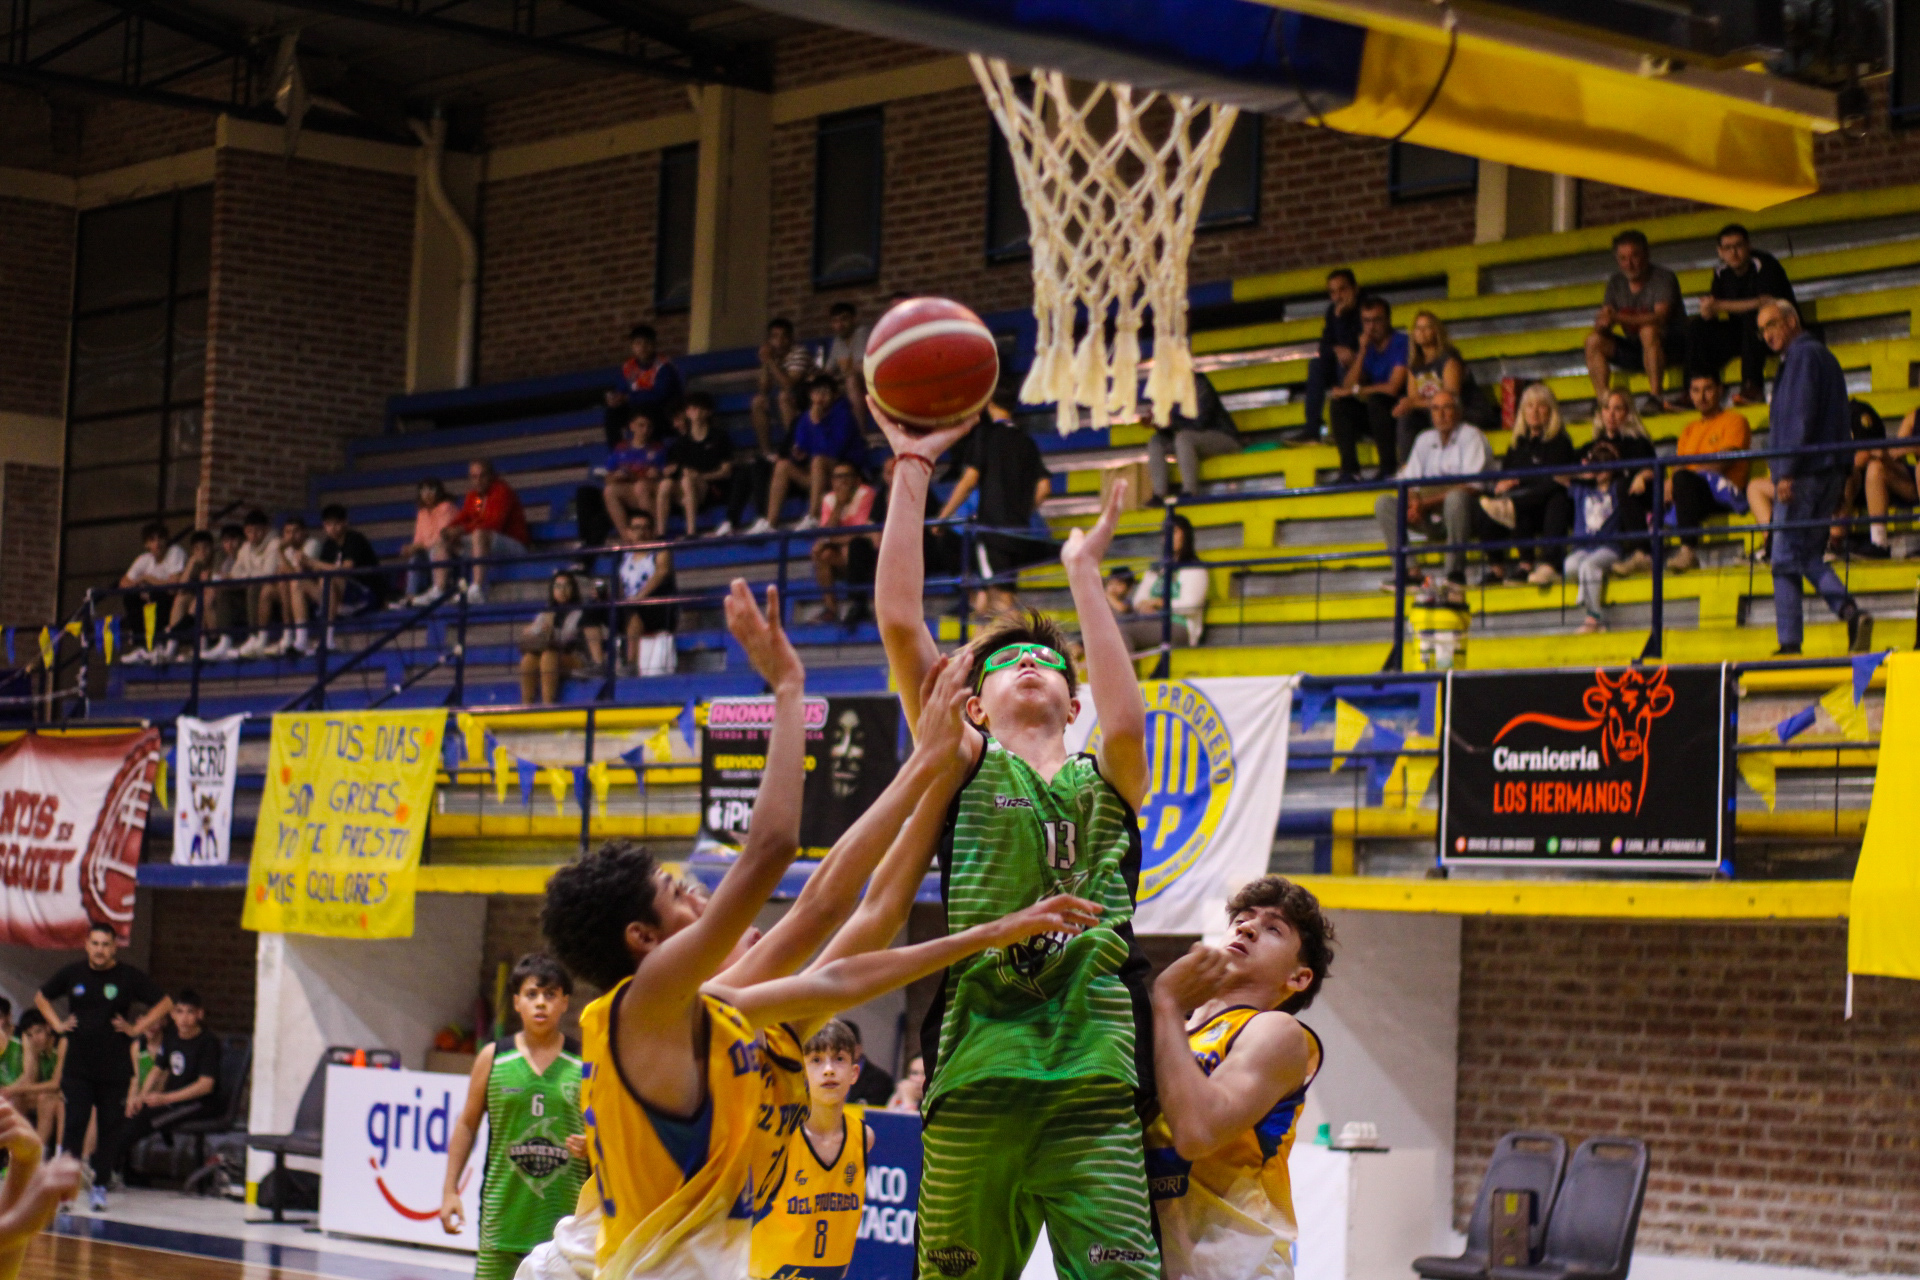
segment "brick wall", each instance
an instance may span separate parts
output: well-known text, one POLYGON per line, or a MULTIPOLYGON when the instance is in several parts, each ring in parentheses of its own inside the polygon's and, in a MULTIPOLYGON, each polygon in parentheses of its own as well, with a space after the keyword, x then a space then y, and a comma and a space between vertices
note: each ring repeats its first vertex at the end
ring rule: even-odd
POLYGON ((0 466, 0 564, 8 567, 0 576, 0 625, 44 625, 52 619, 56 608, 56 567, 61 489, 60 468, 13 462, 0 466))
POLYGON ((1920 983, 1858 978, 1853 1020, 1842 1020, 1846 934, 1841 924, 1665 924, 1469 918, 1463 921, 1455 1213, 1463 1226, 1494 1140, 1513 1129, 1561 1132, 1571 1145, 1601 1133, 1641 1136, 1650 1143, 1652 1164, 1638 1247, 1647 1251, 1849 1271, 1920 1274, 1920 983))
POLYGON ((654 259, 659 152, 650 152, 489 184, 483 190, 478 379, 493 382, 615 364, 626 355, 628 329, 638 321, 655 322, 668 353, 685 350, 687 314, 653 315, 654 259))
POLYGON ((385 399, 404 385, 414 209, 413 178, 226 149, 219 154, 214 197, 211 302, 203 485, 212 511, 237 497, 271 506, 306 505, 308 474, 339 468, 346 439, 381 431, 385 399))
POLYGON ((0 299, 0 352, 0 410, 57 417, 64 412, 76 218, 71 208, 0 197, 0 299))
POLYGON ((188 986, 196 990, 205 1002, 210 1030, 221 1033, 252 1033, 254 1023, 257 934, 240 928, 245 890, 153 890, 152 941, 148 970, 159 985, 170 994, 188 986))
POLYGON ((485 143, 492 149, 693 110, 686 86, 633 74, 618 73, 488 104, 484 120, 485 143))

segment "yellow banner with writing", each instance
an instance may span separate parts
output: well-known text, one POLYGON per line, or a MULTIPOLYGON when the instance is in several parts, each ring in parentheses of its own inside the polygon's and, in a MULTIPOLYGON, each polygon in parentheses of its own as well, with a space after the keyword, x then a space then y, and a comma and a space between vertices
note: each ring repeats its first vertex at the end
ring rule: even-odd
POLYGON ((445 710, 284 713, 274 715, 267 780, 255 831, 243 925, 250 930, 358 938, 409 937, 413 931, 417 872, 446 726, 445 710))
POLYGON ((1887 683, 1876 776, 1866 832, 1850 891, 1848 972, 1920 979, 1920 845, 1913 837, 1920 824, 1920 789, 1913 784, 1920 771, 1920 653, 1895 653, 1886 661, 1887 683))

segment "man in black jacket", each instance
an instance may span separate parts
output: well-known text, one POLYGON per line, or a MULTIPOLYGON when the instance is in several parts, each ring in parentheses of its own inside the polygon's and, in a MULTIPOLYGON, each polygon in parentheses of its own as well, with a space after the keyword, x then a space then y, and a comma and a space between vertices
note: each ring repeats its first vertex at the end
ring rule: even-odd
POLYGON ((1741 363, 1741 383, 1734 405, 1764 403, 1764 370, 1770 351, 1756 324, 1760 307, 1775 299, 1797 305, 1792 285, 1775 256, 1752 247, 1746 227, 1731 223, 1718 232, 1717 249, 1721 264, 1716 268, 1708 294, 1701 299, 1699 314, 1690 321, 1688 339, 1691 373, 1720 375, 1726 363, 1738 355, 1741 363))
POLYGON ((1305 390, 1305 437, 1318 440, 1323 432, 1325 398, 1329 390, 1341 384, 1359 346, 1361 323, 1359 304, 1360 293, 1354 273, 1348 268, 1338 268, 1329 273, 1326 282, 1329 303, 1326 309, 1318 353, 1310 365, 1305 390))

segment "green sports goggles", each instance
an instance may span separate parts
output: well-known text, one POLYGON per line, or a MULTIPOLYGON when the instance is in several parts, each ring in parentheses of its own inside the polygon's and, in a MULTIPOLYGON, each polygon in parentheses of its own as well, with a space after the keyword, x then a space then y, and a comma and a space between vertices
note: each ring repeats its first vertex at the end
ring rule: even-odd
POLYGON ((1030 654, 1038 664, 1064 673, 1067 669, 1067 660, 1061 653, 1049 646, 1032 642, 1024 642, 1003 646, 990 654, 982 665, 976 684, 976 691, 983 685, 987 674, 1017 664, 1023 656, 1030 654))

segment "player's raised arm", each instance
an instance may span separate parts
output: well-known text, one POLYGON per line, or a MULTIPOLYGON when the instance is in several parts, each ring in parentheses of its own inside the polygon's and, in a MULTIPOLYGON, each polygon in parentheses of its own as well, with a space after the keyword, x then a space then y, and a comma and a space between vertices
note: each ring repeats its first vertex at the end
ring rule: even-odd
POLYGON ((899 988, 988 948, 1008 946, 1043 933, 1076 935, 1097 922, 1102 906, 1070 895, 1056 895, 1012 914, 951 935, 904 948, 876 951, 840 959, 803 974, 736 991, 714 991, 734 1005, 755 1028, 782 1022, 803 1022, 837 1013, 899 988))
POLYGON ((1160 974, 1153 987, 1154 1068, 1160 1103, 1179 1157, 1196 1161, 1252 1128, 1282 1099, 1305 1085, 1311 1052, 1306 1032, 1291 1015, 1277 1010, 1255 1016, 1233 1042, 1232 1050, 1210 1076, 1201 1069, 1189 1044, 1185 1016, 1215 994, 1228 974, 1226 952, 1198 943, 1160 974))
POLYGON ((1112 542, 1126 490, 1125 480, 1113 483, 1096 521, 1089 529, 1073 529, 1061 553, 1081 629, 1088 685, 1100 724, 1101 740, 1098 756, 1101 773, 1137 811, 1144 801, 1149 787, 1145 740, 1146 709, 1126 642, 1106 597, 1100 565, 1112 542))
POLYGON ((804 669, 781 626, 778 590, 769 586, 765 612, 757 607, 745 582, 736 578, 724 606, 728 627, 775 695, 774 719, 761 782, 743 851, 693 921, 654 947, 639 964, 634 999, 623 1000, 620 1007, 622 1053, 626 1054, 628 1030, 670 1026, 684 1020, 702 985, 719 971, 776 888, 798 849, 800 807, 804 776, 804 669))
MULTIPOLYGON (((954 734, 942 734, 936 741, 919 743, 887 787, 840 838, 810 878, 788 913, 742 957, 715 979, 728 988, 744 987, 788 975, 800 968, 855 912, 862 890, 902 831, 930 798, 937 799, 936 812, 942 813, 958 786, 965 761, 954 751, 954 734)), ((936 697, 965 697, 966 663, 957 656, 937 658, 927 682, 936 697)), ((931 835, 922 831, 927 854, 931 853, 931 835)), ((876 945, 883 946, 894 936, 891 931, 876 945)))
POLYGON ((897 458, 877 564, 873 597, 876 620, 910 730, 917 731, 922 686, 940 653, 926 623, 924 603, 925 572, 923 539, 927 497, 936 460, 967 434, 974 424, 966 423, 921 435, 912 434, 895 424, 870 396, 867 402, 874 421, 880 426, 897 458))

